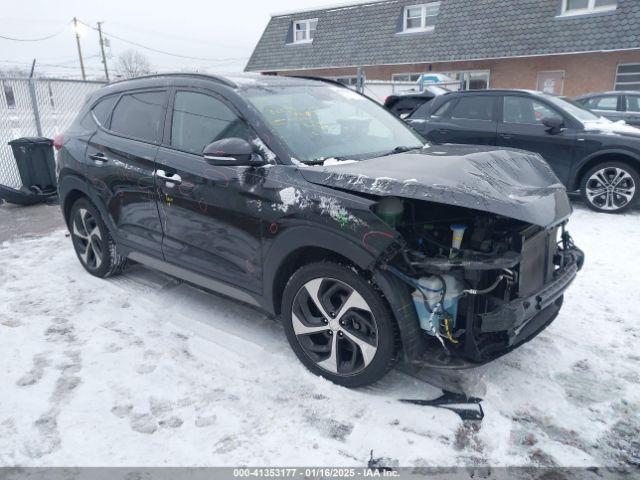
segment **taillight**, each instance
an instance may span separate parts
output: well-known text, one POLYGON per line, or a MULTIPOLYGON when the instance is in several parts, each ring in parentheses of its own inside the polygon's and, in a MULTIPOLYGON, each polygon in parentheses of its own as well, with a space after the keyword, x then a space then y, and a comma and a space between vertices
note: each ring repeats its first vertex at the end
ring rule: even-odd
POLYGON ((64 138, 63 134, 58 134, 54 137, 53 144, 53 145, 56 150, 60 150, 63 146, 64 142, 64 138))

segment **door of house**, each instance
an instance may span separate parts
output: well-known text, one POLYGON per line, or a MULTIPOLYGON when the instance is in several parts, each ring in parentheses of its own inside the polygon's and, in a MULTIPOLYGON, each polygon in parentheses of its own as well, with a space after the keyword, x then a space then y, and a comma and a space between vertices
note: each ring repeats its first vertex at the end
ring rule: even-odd
POLYGON ((563 71, 543 71, 538 73, 537 82, 537 90, 543 92, 558 95, 562 95, 564 82, 565 72, 563 71))

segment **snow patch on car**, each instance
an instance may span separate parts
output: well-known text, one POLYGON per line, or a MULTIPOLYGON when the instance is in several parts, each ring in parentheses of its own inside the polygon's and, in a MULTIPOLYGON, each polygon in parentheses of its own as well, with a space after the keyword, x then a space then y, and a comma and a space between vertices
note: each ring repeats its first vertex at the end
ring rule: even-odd
POLYGON ((330 217, 338 222, 343 228, 349 225, 354 226, 361 226, 366 224, 362 220, 350 214, 346 208, 344 208, 336 198, 322 196, 320 199, 319 206, 321 214, 330 216, 330 217))
POLYGON ((325 159, 322 165, 324 166, 341 165, 352 163, 356 163, 358 161, 354 160, 350 160, 348 159, 342 160, 331 157, 332 158, 329 158, 325 159))
POLYGON ((396 182, 395 178, 385 177, 377 177, 371 186, 371 190, 376 191, 385 192, 392 188, 394 182, 396 182))
POLYGON ((308 207, 309 203, 308 199, 304 197, 302 192, 298 189, 294 187, 287 187, 279 192, 280 202, 282 203, 274 203, 273 208, 286 214, 292 207, 296 207, 299 209, 304 209, 308 207))
POLYGON ((275 164, 277 156, 273 151, 269 149, 263 141, 259 138, 254 138, 252 144, 257 148, 259 152, 267 162, 271 164, 275 164))

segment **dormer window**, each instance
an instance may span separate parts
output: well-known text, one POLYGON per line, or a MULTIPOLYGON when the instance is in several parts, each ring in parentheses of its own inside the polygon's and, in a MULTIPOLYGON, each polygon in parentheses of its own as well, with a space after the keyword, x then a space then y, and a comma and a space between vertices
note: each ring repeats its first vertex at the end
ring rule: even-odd
POLYGON ((618 0, 563 0, 562 11, 562 15, 579 15, 614 10, 616 9, 618 0))
POLYGON ((403 13, 403 32, 410 32, 429 31, 434 29, 440 6, 440 2, 432 2, 430 3, 405 7, 403 13))
POLYGON ((313 40, 318 20, 319 19, 307 19, 293 22, 293 31, 294 35, 293 40, 294 43, 311 43, 313 40))

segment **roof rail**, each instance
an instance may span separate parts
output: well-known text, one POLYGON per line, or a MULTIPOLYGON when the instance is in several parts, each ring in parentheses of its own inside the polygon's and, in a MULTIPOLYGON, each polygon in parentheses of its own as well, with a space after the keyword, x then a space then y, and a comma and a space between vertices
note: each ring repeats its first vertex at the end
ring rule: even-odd
POLYGON ((162 73, 146 75, 117 81, 111 83, 111 85, 125 82, 133 80, 144 79, 148 79, 166 77, 191 77, 202 78, 216 81, 222 84, 233 88, 237 88, 239 86, 237 84, 222 76, 213 74, 190 73, 172 72, 167 73, 162 73))
POLYGON ((328 78, 322 77, 311 76, 303 75, 281 75, 286 77, 303 79, 320 81, 325 83, 329 83, 338 86, 346 88, 349 88, 336 80, 328 78))

